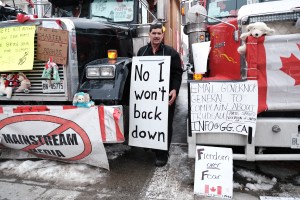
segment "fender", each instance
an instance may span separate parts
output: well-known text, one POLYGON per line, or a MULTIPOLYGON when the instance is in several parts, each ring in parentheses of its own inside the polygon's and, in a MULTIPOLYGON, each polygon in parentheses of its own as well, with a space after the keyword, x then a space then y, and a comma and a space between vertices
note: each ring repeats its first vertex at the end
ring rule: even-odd
MULTIPOLYGON (((101 104, 103 103, 113 105, 121 104, 126 101, 127 97, 129 100, 129 96, 124 94, 129 94, 130 73, 131 63, 132 63, 131 58, 127 58, 123 57, 124 58, 118 58, 115 63, 116 68, 115 71, 115 79, 90 79, 84 78, 79 88, 79 91, 88 93, 96 104, 101 104)), ((101 63, 102 64, 109 64, 107 59, 99 59, 86 64, 85 68, 89 65, 97 64, 101 63)))

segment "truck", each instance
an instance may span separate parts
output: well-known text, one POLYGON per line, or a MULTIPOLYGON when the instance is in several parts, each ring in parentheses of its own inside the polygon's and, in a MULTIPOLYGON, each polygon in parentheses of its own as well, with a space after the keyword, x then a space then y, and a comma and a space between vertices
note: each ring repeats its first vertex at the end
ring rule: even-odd
MULTIPOLYGON (((0 87, 0 111, 3 116, 6 111, 15 113, 49 111, 58 107, 63 109, 74 106, 74 96, 80 92, 88 95, 95 106, 116 106, 121 112, 125 122, 119 121, 122 134, 128 129, 128 119, 126 113, 129 104, 130 74, 132 59, 142 45, 147 44, 150 24, 156 22, 168 23, 165 19, 166 1, 161 0, 157 2, 141 0, 60 0, 50 0, 51 6, 50 13, 45 13, 44 17, 39 17, 22 13, 12 20, 6 20, 0 23, 1 37, 0 41, 3 53, 0 57, 0 72, 1 76, 0 87), (28 88, 20 88, 22 84, 21 76, 25 78, 28 88), (30 60, 29 64, 25 64, 30 60)), ((113 141, 102 141, 105 142, 124 142, 125 138, 120 138, 113 141)))
MULTIPOLYGON (((234 160, 258 161, 263 160, 300 160, 299 147, 299 90, 297 80, 297 76, 299 56, 299 26, 300 6, 299 1, 292 0, 274 1, 254 2, 246 1, 191 1, 182 2, 181 7, 185 11, 182 17, 182 24, 189 39, 189 65, 193 70, 189 70, 188 81, 188 109, 187 125, 188 154, 190 158, 195 157, 195 150, 197 145, 217 146, 232 148, 234 160), (236 114, 243 111, 235 120, 246 119, 245 115, 249 114, 250 107, 239 108, 240 110, 231 111, 222 116, 224 123, 214 124, 218 128, 211 131, 204 130, 204 124, 195 127, 195 121, 202 122, 209 119, 214 123, 217 117, 215 109, 209 110, 208 103, 203 101, 205 90, 197 92, 198 99, 193 96, 193 86, 201 87, 205 85, 230 84, 234 85, 243 84, 253 80, 257 82, 258 92, 252 102, 258 106, 255 116, 256 131, 247 130, 245 134, 232 133, 229 113, 236 114), (198 53, 192 50, 192 44, 200 43, 210 41, 210 51, 206 61, 208 69, 199 76, 195 76, 195 58, 193 54, 198 53), (247 26, 256 22, 263 22, 276 31, 271 36, 262 36, 259 40, 250 36, 244 42, 239 37, 244 33, 248 31, 247 26), (243 44, 248 48, 245 55, 239 54, 236 49, 243 44), (202 109, 195 109, 195 105, 202 109)), ((217 94, 222 105, 222 99, 221 94, 217 94)), ((223 107, 217 107, 220 111, 223 107)))

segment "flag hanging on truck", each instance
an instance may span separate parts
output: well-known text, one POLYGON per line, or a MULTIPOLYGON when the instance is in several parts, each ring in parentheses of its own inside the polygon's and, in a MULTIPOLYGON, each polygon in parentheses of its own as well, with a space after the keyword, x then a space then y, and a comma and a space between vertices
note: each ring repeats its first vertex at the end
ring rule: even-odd
POLYGON ((267 110, 292 110, 300 108, 300 34, 289 34, 287 35, 279 35, 267 36, 257 39, 252 37, 248 37, 247 42, 247 49, 246 56, 248 67, 248 79, 257 79, 259 88, 259 104, 258 113, 267 110))

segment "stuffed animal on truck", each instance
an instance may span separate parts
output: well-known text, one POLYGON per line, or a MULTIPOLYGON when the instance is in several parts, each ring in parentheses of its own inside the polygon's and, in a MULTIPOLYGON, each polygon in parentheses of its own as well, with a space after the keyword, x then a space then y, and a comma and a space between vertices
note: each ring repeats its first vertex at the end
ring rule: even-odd
POLYGON ((237 51, 238 51, 239 54, 245 54, 246 52, 246 45, 245 43, 248 36, 252 36, 253 37, 258 38, 264 35, 270 35, 274 34, 275 30, 270 28, 263 22, 257 22, 250 24, 246 27, 248 31, 242 34, 241 33, 240 39, 241 39, 243 43, 242 46, 238 47, 237 51))
POLYGON ((16 92, 20 92, 29 93, 29 88, 31 85, 31 83, 24 73, 19 73, 18 76, 18 81, 20 82, 20 86, 14 91, 16 92))
POLYGON ((88 93, 80 92, 79 92, 75 94, 73 100, 73 106, 88 108, 92 106, 94 106, 94 102, 90 100, 90 97, 88 93))
POLYGON ((6 83, 6 78, 1 75, 0 78, 0 95, 2 96, 6 95, 6 98, 9 99, 10 99, 12 95, 13 87, 9 86, 6 86, 5 81, 6 83))

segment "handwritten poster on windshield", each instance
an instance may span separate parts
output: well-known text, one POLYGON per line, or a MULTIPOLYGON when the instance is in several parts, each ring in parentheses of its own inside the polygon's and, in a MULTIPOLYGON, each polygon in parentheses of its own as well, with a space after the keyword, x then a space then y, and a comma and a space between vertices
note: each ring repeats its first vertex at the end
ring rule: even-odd
POLYGON ((33 68, 34 56, 34 44, 35 26, 20 26, 18 27, 10 27, 0 28, 0 72, 8 71, 25 70, 30 70, 33 68))
POLYGON ((133 19, 133 1, 131 2, 126 2, 126 4, 122 3, 122 4, 120 3, 115 7, 114 12, 114 20, 115 22, 130 21, 133 19))
POLYGON ((168 138, 168 116, 169 86, 170 56, 146 56, 144 57, 134 57, 132 66, 131 75, 130 103, 129 112, 130 116, 129 133, 129 145, 134 146, 167 150, 168 138))
POLYGON ((233 163, 232 148, 225 148, 202 146, 197 146, 196 149, 195 163, 194 194, 198 195, 215 197, 219 197, 229 199, 231 199, 233 195, 233 163))
POLYGON ((258 98, 258 90, 257 81, 251 80, 252 81, 234 82, 196 82, 190 83, 190 125, 192 133, 217 133, 221 132, 228 133, 235 133, 245 135, 247 135, 251 132, 254 138, 255 133, 257 116, 258 98))

